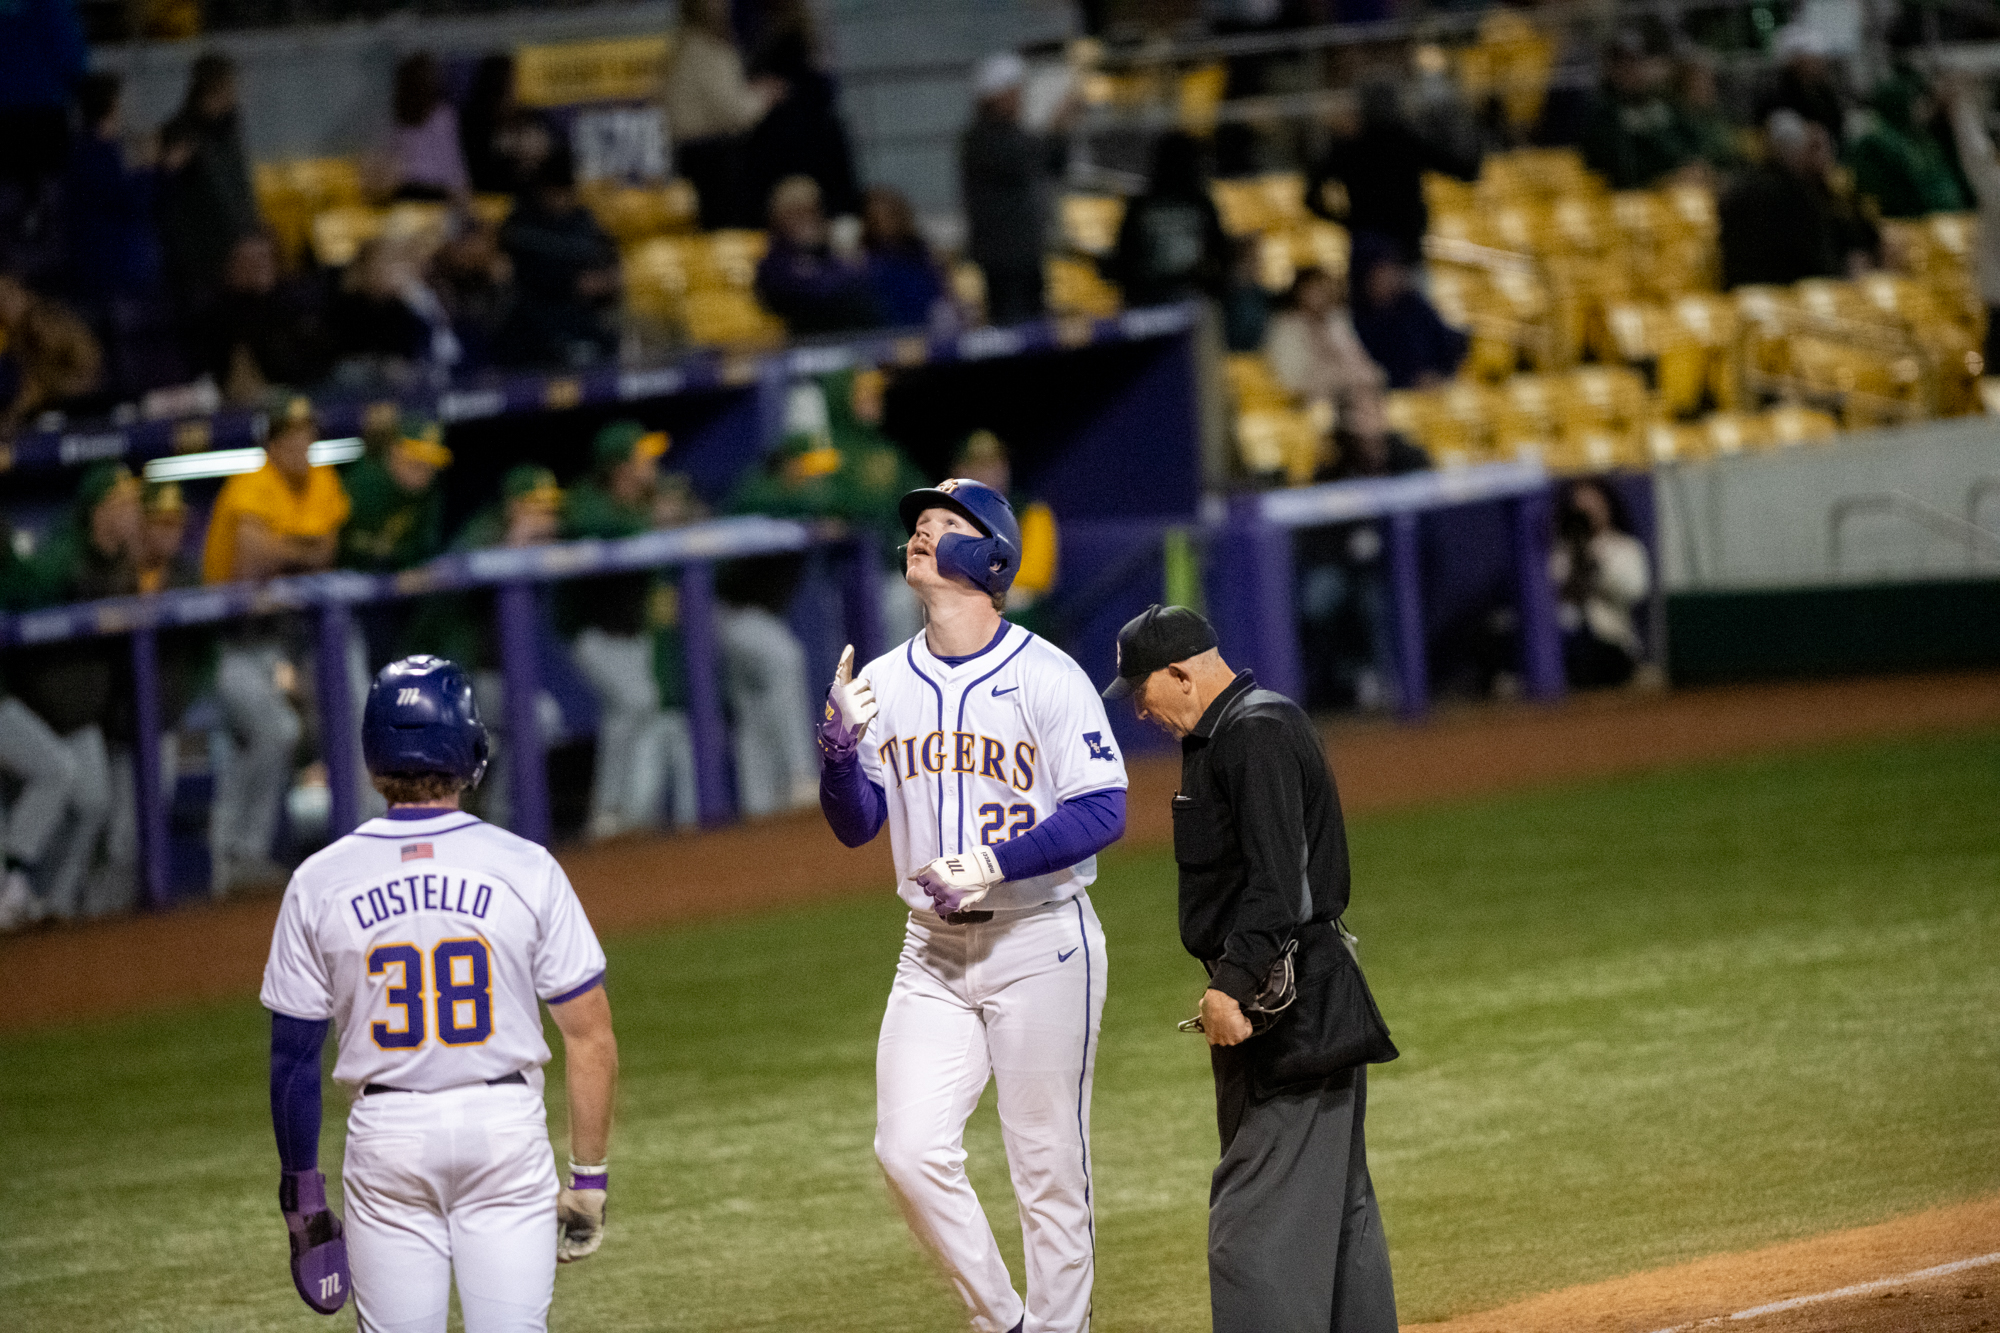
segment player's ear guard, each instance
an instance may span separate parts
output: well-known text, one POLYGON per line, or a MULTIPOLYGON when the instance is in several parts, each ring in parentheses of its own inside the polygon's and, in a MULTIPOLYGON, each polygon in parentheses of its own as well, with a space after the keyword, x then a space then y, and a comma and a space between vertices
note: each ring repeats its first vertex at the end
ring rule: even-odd
POLYGON ((297 1291, 307 1305, 320 1314, 331 1315, 345 1306, 351 1282, 342 1223, 326 1204, 324 1175, 318 1170, 282 1173, 279 1200, 289 1233, 290 1267, 297 1291))

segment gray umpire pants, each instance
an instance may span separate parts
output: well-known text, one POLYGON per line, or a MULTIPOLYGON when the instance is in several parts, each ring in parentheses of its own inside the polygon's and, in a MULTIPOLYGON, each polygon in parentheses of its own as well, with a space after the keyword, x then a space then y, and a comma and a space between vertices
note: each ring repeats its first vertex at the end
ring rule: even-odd
POLYGON ((1242 1047, 1212 1048, 1222 1153, 1211 1184, 1209 1263, 1214 1333, 1397 1333, 1397 1319, 1386 1240, 1364 1153, 1365 1067, 1345 1071, 1323 1083, 1259 1099, 1251 1087, 1248 1051, 1242 1047))

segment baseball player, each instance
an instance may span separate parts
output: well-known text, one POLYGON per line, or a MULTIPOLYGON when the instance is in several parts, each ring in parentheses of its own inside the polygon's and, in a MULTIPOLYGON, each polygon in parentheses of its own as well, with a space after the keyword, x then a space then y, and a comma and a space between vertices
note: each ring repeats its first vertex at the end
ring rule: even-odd
POLYGON ((900 897, 912 908, 878 1045, 876 1153, 909 1226, 943 1266, 979 1333, 1075 1333, 1089 1327, 1095 1259, 1089 1121, 1096 1040, 1107 978, 1104 936, 1086 892, 1096 873, 1095 855, 1123 833, 1127 778, 1098 697, 1080 668, 1057 648, 999 615, 1022 554, 1019 528, 1004 496, 977 482, 956 478, 903 496, 899 513, 909 537, 906 579, 924 607, 926 628, 852 677, 852 648, 843 654, 819 724, 822 810, 844 844, 858 847, 889 823, 900 897), (963 1128, 992 1077, 1025 1241, 1026 1301, 1017 1292, 963 1167, 963 1128))
POLYGON ((351 1281, 361 1333, 445 1333, 451 1279, 455 1273, 466 1333, 519 1333, 546 1329, 555 1265, 595 1253, 603 1236, 616 1047, 603 983, 606 958, 564 873, 546 850, 459 811, 459 794, 480 780, 488 749, 466 676, 452 661, 420 655, 389 664, 373 681, 363 717, 363 757, 391 809, 302 863, 292 878, 280 910, 260 999, 273 1012, 271 1103, 282 1167, 280 1204, 290 1234, 294 1285, 311 1308, 329 1314, 344 1304, 351 1281), (346 1221, 331 1211, 317 1160, 320 1114, 320 1051, 330 1021, 339 1035, 334 1078, 354 1094, 343 1162, 346 1221), (558 1190, 546 1129, 542 1067, 549 1057, 538 1007, 545 1001, 564 1037, 571 1133, 570 1184, 558 1190))

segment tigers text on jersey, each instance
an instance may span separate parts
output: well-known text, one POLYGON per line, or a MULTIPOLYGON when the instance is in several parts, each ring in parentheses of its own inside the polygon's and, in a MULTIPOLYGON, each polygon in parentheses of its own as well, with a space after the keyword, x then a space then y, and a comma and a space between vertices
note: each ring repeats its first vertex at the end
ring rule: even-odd
MULTIPOLYGON (((865 671, 880 708, 858 746, 865 773, 885 792, 900 897, 913 908, 929 909, 933 904, 910 877, 938 856, 1007 841, 1049 816, 1063 800, 1128 785, 1098 692, 1074 661, 1047 641, 1011 623, 992 645, 954 667, 932 655, 922 633, 871 663, 865 671)), ((982 909, 1010 910, 1069 900, 1095 880, 1095 857, 1058 872, 995 886, 980 905, 982 909)))
POLYGON ((606 958, 566 875, 547 850, 459 811, 401 812, 372 820, 308 859, 294 872, 281 907, 260 998, 266 1009, 305 1020, 335 1020, 340 1047, 333 1078, 354 1090, 372 1082, 410 1091, 435 1092, 523 1072, 537 1090, 548 1055, 538 1001, 558 1003, 585 992, 604 977, 606 958))

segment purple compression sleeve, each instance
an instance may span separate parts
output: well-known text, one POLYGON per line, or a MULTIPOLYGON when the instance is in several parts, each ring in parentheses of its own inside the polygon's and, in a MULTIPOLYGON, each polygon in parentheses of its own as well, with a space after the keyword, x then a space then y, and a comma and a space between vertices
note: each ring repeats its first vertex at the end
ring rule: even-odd
POLYGON ((326 1021, 308 1021, 273 1012, 272 1019, 270 1093, 272 1117, 283 1171, 304 1172, 316 1169, 322 1111, 320 1055, 330 1024, 326 1021))
POLYGON ((883 789, 868 778, 858 758, 852 756, 842 761, 824 761, 821 766, 820 801, 824 817, 841 842, 848 847, 862 846, 876 836, 886 819, 886 801, 883 789))
POLYGON ((1126 792, 1119 788, 1088 793, 1060 803, 1050 816, 1021 835, 993 846, 995 858, 1008 881, 1047 874, 1073 865, 1101 851, 1124 834, 1126 792))

